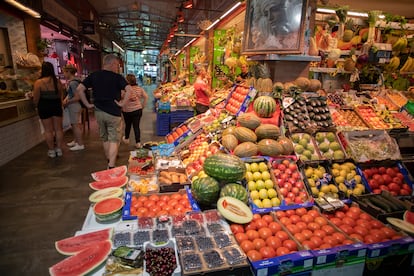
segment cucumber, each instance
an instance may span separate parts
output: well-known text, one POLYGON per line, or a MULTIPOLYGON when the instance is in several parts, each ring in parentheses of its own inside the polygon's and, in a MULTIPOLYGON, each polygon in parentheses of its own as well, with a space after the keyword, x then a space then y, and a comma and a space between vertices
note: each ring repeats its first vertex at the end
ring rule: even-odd
POLYGON ((387 193, 382 193, 381 195, 398 206, 399 210, 405 210, 406 208, 406 206, 398 199, 392 196, 391 194, 387 193))
POLYGON ((380 199, 384 202, 394 211, 398 211, 402 210, 398 207, 398 205, 393 202, 388 198, 382 195, 380 195, 381 198, 380 199))
POLYGON ((380 199, 376 196, 372 196, 372 197, 367 198, 372 204, 377 206, 379 207, 388 213, 390 213, 392 212, 392 208, 382 200, 380 199))

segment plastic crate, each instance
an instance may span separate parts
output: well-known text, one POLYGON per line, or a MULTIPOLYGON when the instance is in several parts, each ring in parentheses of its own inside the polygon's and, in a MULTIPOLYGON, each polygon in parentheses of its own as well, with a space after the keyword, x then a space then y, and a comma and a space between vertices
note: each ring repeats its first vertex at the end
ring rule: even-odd
POLYGON ((159 136, 163 136, 167 135, 170 131, 170 114, 168 113, 157 113, 157 118, 156 125, 157 135, 159 136))
POLYGON ((182 123, 186 121, 188 119, 194 116, 194 111, 184 110, 178 110, 170 113, 170 122, 171 124, 182 123))

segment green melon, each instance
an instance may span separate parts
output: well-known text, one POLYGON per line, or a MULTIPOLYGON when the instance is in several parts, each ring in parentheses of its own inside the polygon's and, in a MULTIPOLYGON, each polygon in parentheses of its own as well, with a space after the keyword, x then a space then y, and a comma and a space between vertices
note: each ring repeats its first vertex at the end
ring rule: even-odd
POLYGON ((222 133, 222 136, 224 136, 228 134, 234 134, 234 131, 236 127, 234 126, 230 126, 226 128, 225 128, 222 133))
POLYGON ((235 149, 238 144, 238 141, 236 137, 232 134, 229 134, 222 137, 222 141, 221 142, 224 147, 229 150, 232 151, 235 149))
POLYGON ((278 139, 278 138, 280 135, 280 130, 278 126, 271 124, 262 124, 254 130, 256 135, 258 140, 269 138, 270 139, 278 139))
POLYGON ((241 127, 235 127, 234 134, 236 138, 237 138, 239 142, 255 142, 257 141, 257 137, 254 131, 246 127, 239 126, 241 127))
POLYGON ((237 121, 239 124, 239 125, 253 130, 257 128, 261 123, 261 121, 259 117, 252 113, 244 113, 237 117, 237 121))
POLYGON ((208 176, 207 177, 199 178, 193 181, 191 187, 192 194, 194 198, 199 204, 206 205, 210 205, 216 202, 219 197, 220 187, 218 181, 212 177, 208 176))
POLYGON ((258 149, 261 154, 265 156, 275 157, 283 154, 284 150, 283 146, 278 142, 276 140, 270 139, 262 139, 258 144, 258 149))
POLYGON ((258 147, 255 143, 249 142, 243 142, 236 146, 236 147, 233 152, 233 154, 239 157, 249 157, 254 156, 258 154, 258 147))
POLYGON ((238 199, 228 196, 219 198, 217 202, 217 209, 222 216, 228 220, 235 223, 244 224, 249 223, 253 218, 253 214, 250 208, 243 202, 238 199))
POLYGON ((235 183, 228 183, 230 184, 226 184, 223 188, 222 187, 220 193, 220 197, 228 196, 236 198, 247 204, 248 200, 248 195, 246 190, 242 185, 235 183))
POLYGON ((294 151, 294 146, 292 142, 289 138, 285 137, 280 137, 278 140, 279 144, 283 147, 284 151, 283 150, 283 155, 289 155, 293 153, 294 151))

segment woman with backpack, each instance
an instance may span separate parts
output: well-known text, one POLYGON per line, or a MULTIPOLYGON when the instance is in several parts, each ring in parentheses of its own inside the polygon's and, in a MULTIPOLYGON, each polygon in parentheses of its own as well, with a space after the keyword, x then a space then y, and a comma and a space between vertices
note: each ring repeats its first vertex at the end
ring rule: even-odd
POLYGON ((81 81, 75 77, 77 70, 73 65, 67 64, 63 69, 64 76, 67 80, 67 94, 63 102, 64 106, 68 109, 70 121, 72 128, 74 136, 74 140, 66 144, 69 146, 71 151, 75 151, 82 150, 85 148, 82 137, 83 133, 83 129, 81 117, 82 111, 82 107, 79 100, 75 96, 74 98, 76 89, 81 81))

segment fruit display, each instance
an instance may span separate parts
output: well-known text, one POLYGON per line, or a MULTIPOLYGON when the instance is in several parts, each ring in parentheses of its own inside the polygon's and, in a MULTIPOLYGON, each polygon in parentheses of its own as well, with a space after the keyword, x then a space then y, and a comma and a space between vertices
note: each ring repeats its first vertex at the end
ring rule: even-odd
POLYGON ((278 211, 275 214, 278 219, 301 245, 307 249, 316 250, 330 248, 338 246, 352 244, 356 242, 349 237, 349 236, 336 229, 332 224, 328 222, 328 219, 321 214, 318 210, 314 209, 299 208, 294 210, 278 211))
POLYGON ((247 87, 241 86, 239 85, 235 87, 235 88, 231 93, 229 98, 225 106, 225 108, 230 114, 234 115, 238 113, 241 109, 242 105, 244 104, 247 99, 248 101, 247 97, 249 92, 249 88, 247 87))
POLYGON ((389 99, 386 99, 388 98, 381 96, 377 95, 374 97, 377 101, 377 104, 381 106, 381 105, 385 106, 387 110, 392 111, 397 111, 401 108, 395 104, 389 99))
POLYGON ((390 240, 394 240, 402 238, 402 235, 391 228, 385 225, 380 221, 374 218, 362 210, 356 205, 349 206, 345 205, 344 207, 332 213, 326 215, 330 222, 334 224, 353 239, 369 244, 382 242, 390 240))
POLYGON ((407 173, 405 169, 401 170, 402 166, 394 163, 393 165, 375 166, 364 165, 362 168, 362 172, 364 177, 363 180, 366 181, 367 185, 372 192, 378 194, 383 190, 389 191, 393 196, 405 196, 412 195, 412 183, 406 181, 410 180, 403 175, 407 173))
POLYGON ((107 222, 111 222, 120 218, 121 217, 122 209, 124 205, 124 200, 120 198, 108 198, 101 201, 100 201, 93 206, 93 210, 97 221, 103 223, 107 222))
POLYGON ((276 182, 285 204, 288 205, 310 203, 311 205, 312 199, 309 195, 307 191, 303 180, 299 170, 294 159, 288 158, 282 158, 280 159, 275 159, 271 161, 271 165, 272 169, 271 172, 276 180, 276 182))
POLYGON ((373 108, 369 106, 357 106, 355 109, 358 114, 366 123, 370 128, 377 129, 388 129, 390 128, 388 124, 386 123, 378 116, 373 108))
POLYGON ((364 130, 369 128, 366 124, 359 116, 356 112, 350 109, 330 109, 332 119, 334 123, 338 130, 342 131, 357 130, 364 130))
POLYGON ((282 225, 274 220, 273 216, 266 214, 261 215, 259 214, 255 214, 253 219, 250 223, 242 225, 240 224, 231 224, 230 226, 235 237, 240 247, 252 262, 270 258, 277 257, 301 250, 303 248, 283 229, 282 225))
POLYGON ((347 152, 349 157, 351 157, 354 161, 359 162, 365 162, 375 160, 385 160, 389 159, 394 160, 400 160, 401 158, 399 147, 395 139, 390 136, 386 131, 376 130, 369 130, 367 131, 354 131, 348 132, 348 131, 339 133, 339 137, 347 152))
POLYGON ((100 171, 91 173, 92 178, 96 181, 100 181, 117 178, 123 176, 125 176, 127 172, 127 166, 125 165, 121 166, 119 166, 114 168, 100 171))
POLYGON ((305 100, 301 99, 299 99, 283 109, 283 117, 286 124, 286 125, 291 132, 303 131, 309 127, 310 123, 310 119, 306 108, 306 104, 305 100))
POLYGON ((404 130, 407 128, 399 119, 394 116, 395 113, 393 113, 387 110, 377 110, 376 112, 377 116, 383 120, 388 126, 389 129, 398 130, 404 130))
POLYGON ((311 190, 312 195, 315 197, 326 197, 339 198, 339 191, 338 187, 334 183, 332 177, 327 168, 322 164, 308 164, 304 166, 303 171, 307 184, 311 190))
POLYGON ((337 186, 339 191, 343 193, 348 198, 352 195, 358 196, 365 193, 365 186, 362 181, 362 177, 358 173, 356 169, 356 165, 352 162, 348 162, 340 163, 334 162, 330 167, 330 169, 333 179, 337 186))
POLYGON ((272 177, 271 172, 265 159, 258 162, 252 162, 246 163, 246 180, 250 198, 252 202, 258 208, 267 208, 276 207, 281 205, 281 197, 278 192, 272 177))
POLYGON ((321 159, 318 153, 316 145, 313 138, 310 134, 304 133, 295 133, 291 135, 291 139, 294 145, 294 151, 296 155, 300 160, 304 161, 315 160, 319 160, 321 159))
POLYGON ((333 132, 317 132, 314 138, 322 158, 329 159, 336 159, 334 160, 342 159, 346 158, 346 156, 341 144, 337 138, 336 134, 333 132))
POLYGON ((414 132, 414 117, 405 110, 402 111, 397 113, 393 113, 393 116, 401 121, 402 124, 408 127, 408 131, 410 132, 414 132))

